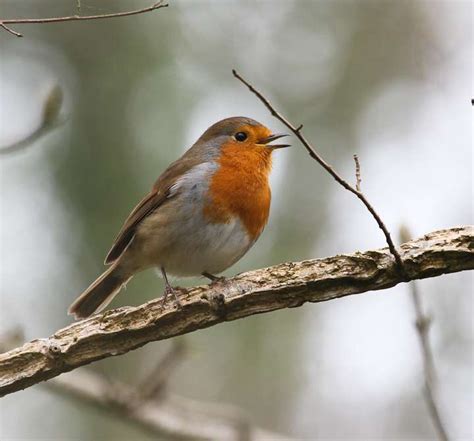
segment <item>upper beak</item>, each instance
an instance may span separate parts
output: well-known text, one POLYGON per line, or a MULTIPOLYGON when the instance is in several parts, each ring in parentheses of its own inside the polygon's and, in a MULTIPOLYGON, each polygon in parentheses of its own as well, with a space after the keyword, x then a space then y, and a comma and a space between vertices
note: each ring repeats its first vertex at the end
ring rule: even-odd
MULTIPOLYGON (((259 141, 260 144, 268 144, 273 141, 274 141, 283 137, 290 136, 287 134, 273 134, 259 141)), ((289 144, 273 144, 267 146, 272 149, 276 149, 288 147, 291 145, 289 144)))

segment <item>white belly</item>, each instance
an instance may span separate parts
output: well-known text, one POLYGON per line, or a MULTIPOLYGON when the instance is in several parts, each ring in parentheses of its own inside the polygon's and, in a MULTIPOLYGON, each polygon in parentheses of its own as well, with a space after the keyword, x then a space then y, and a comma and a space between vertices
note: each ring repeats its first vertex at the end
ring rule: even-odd
POLYGON ((207 272, 213 274, 218 274, 228 268, 240 259, 254 243, 250 238, 245 228, 238 218, 234 218, 227 223, 211 223, 203 216, 201 204, 195 204, 192 208, 188 205, 179 207, 170 201, 168 205, 161 207, 143 221, 130 248, 130 257, 140 261, 139 268, 144 269, 154 266, 163 266, 168 273, 179 276, 195 276, 207 272))
POLYGON ((169 248, 160 256, 158 264, 174 275, 183 276, 201 275, 204 271, 213 274, 218 274, 231 266, 241 258, 251 246, 251 242, 239 219, 235 219, 228 223, 223 224, 191 225, 185 237, 177 243, 175 247, 169 248))

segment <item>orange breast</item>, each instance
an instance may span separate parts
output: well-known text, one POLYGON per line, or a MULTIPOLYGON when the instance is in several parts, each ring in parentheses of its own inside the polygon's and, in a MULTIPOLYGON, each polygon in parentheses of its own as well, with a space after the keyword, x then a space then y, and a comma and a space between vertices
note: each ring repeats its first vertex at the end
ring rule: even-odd
POLYGON ((256 239, 261 233, 267 222, 269 213, 271 194, 268 179, 271 167, 271 149, 259 145, 252 148, 244 148, 234 145, 222 146, 219 162, 219 167, 211 179, 209 191, 210 197, 204 208, 204 216, 213 223, 228 223, 233 217, 238 216, 252 239, 256 239))

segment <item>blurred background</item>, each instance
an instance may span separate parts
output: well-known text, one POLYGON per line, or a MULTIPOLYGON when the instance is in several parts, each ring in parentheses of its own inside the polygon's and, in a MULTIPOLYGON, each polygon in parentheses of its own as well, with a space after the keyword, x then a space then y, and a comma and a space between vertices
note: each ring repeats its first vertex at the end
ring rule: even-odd
MULTIPOLYGON (((103 259, 126 216, 169 163, 181 155, 211 123, 235 114, 255 118, 277 132, 284 130, 259 101, 231 75, 232 67, 263 91, 294 124, 304 123, 304 133, 332 165, 349 180, 354 180, 353 153, 360 155, 363 189, 395 236, 402 221, 418 236, 437 229, 472 223, 472 3, 468 1, 169 1, 171 7, 139 16, 91 22, 11 26, 25 35, 22 39, 0 31, 0 148, 29 136, 40 124, 43 106, 50 88, 58 84, 65 94, 61 114, 67 122, 20 151, 0 157, 1 316, 0 333, 20 326, 27 339, 48 336, 73 320, 65 314, 69 304, 103 269, 103 259)), ((182 337, 190 350, 171 379, 170 390, 187 397, 240 406, 255 424, 302 440, 436 439, 422 395, 423 373, 408 286, 402 285, 392 289, 272 313, 214 327, 182 337)), ((334 182, 293 139, 294 147, 277 153, 272 177, 273 199, 270 223, 257 244, 227 275, 288 261, 315 258, 385 246, 382 234, 360 202, 334 182)), ((440 408, 452 440, 473 439, 473 278, 468 272, 418 282, 426 307, 434 319, 431 335, 438 375, 440 408)), ((1 439, 151 439, 150 435, 113 417, 37 386, 0 400, 1 439)), ((151 344, 127 354, 86 367, 132 385, 140 381, 171 346, 167 341, 151 344)), ((76 0, 0 0, 1 18, 61 16, 76 13, 76 0)), ((151 270, 136 277, 111 306, 136 305, 162 294, 162 282, 151 270)), ((81 0, 81 14, 92 15, 146 7, 151 1, 81 0)), ((203 283, 199 279, 176 283, 203 283)))

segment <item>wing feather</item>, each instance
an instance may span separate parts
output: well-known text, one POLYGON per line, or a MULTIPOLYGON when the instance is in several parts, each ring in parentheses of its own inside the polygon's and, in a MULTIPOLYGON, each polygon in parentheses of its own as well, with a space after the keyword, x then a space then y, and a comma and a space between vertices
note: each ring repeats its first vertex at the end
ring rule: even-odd
POLYGON ((115 239, 112 247, 106 257, 105 264, 110 264, 117 260, 131 241, 138 225, 144 218, 156 209, 165 201, 166 195, 160 195, 156 192, 152 191, 136 206, 125 222, 122 228, 115 239))
POLYGON ((170 165, 155 183, 151 192, 141 200, 139 204, 135 207, 126 220, 123 226, 115 239, 113 244, 105 260, 105 264, 110 264, 116 261, 120 257, 132 240, 138 226, 142 221, 146 217, 157 209, 169 199, 178 193, 178 189, 173 187, 177 180, 195 166, 202 162, 201 155, 196 155, 191 148, 184 156, 170 165))

